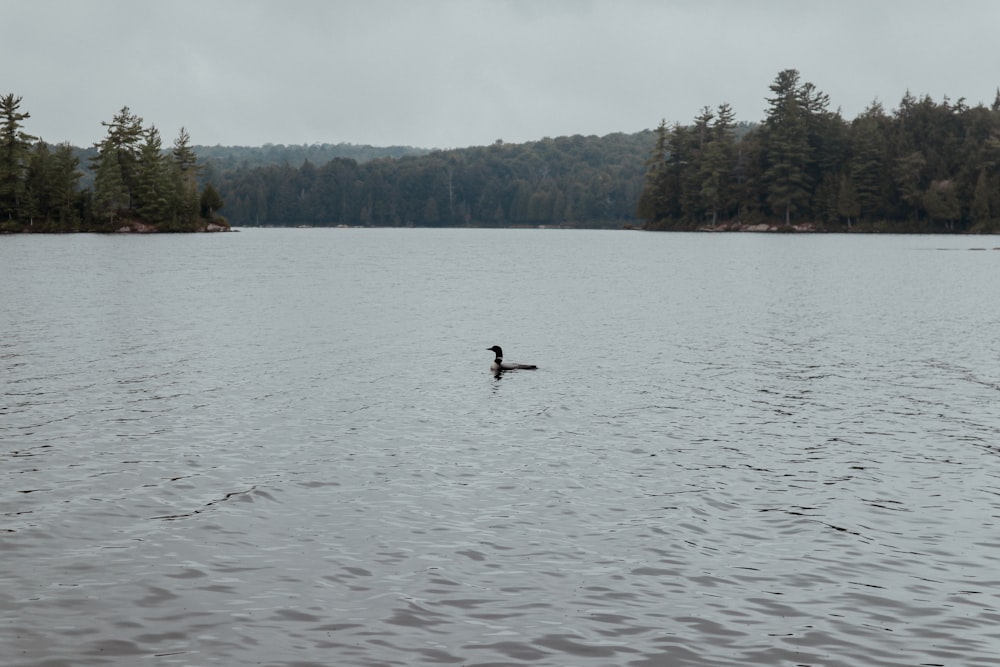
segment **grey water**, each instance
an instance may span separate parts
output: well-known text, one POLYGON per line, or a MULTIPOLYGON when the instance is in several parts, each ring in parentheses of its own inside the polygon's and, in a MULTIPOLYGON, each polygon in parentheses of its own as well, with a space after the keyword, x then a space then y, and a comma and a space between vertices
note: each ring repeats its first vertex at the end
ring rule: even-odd
POLYGON ((988 237, 662 234, 559 230, 249 229, 234 234, 159 236, 0 236, 0 664, 10 667, 266 665, 829 666, 997 665, 1000 655, 1000 242, 988 237), (490 375, 493 344, 503 345, 508 361, 537 364, 539 370, 490 375))

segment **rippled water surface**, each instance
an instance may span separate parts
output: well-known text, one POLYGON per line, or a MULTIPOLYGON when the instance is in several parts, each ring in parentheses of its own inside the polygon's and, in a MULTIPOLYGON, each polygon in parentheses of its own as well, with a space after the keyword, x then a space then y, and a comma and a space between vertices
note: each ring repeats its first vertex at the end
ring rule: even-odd
POLYGON ((0 237, 0 664, 12 667, 115 665, 370 665, 887 666, 1000 664, 1000 254, 989 237, 700 235, 524 230, 316 230, 252 230, 222 235, 0 237), (508 359, 540 366, 496 379, 488 373, 492 344, 504 345, 508 359))

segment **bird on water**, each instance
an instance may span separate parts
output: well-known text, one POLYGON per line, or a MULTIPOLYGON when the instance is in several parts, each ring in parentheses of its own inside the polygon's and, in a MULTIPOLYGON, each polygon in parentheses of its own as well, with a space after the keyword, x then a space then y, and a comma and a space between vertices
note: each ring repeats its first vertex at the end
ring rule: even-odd
POLYGON ((512 370, 533 370, 538 369, 536 365, 512 363, 503 361, 503 352, 501 346, 495 345, 486 350, 495 352, 495 358, 491 366, 491 371, 495 373, 499 373, 503 371, 512 370))

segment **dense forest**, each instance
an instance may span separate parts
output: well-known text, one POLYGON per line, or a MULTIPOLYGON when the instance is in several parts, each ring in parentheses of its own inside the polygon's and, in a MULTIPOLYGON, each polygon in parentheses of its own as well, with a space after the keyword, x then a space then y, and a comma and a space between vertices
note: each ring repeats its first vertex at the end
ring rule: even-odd
POLYGON ((401 146, 382 148, 344 144, 248 147, 197 146, 198 157, 183 127, 172 148, 164 148, 158 131, 124 108, 106 126, 106 138, 90 147, 51 146, 21 130, 28 114, 19 111, 20 97, 0 97, 0 231, 189 231, 232 224, 243 226, 486 226, 641 227, 651 230, 717 230, 963 232, 1000 232, 1000 89, 991 107, 906 95, 892 112, 875 101, 854 120, 845 120, 822 92, 791 69, 780 72, 770 87, 766 117, 759 123, 738 122, 729 104, 703 109, 691 124, 661 122, 655 130, 603 136, 566 136, 519 144, 496 142, 487 146, 435 151, 401 146))
POLYGON ((498 141, 491 145, 362 162, 340 157, 318 166, 309 160, 295 167, 287 163, 260 167, 245 166, 229 171, 208 167, 218 178, 216 187, 227 204, 226 215, 235 225, 260 225, 487 226, 536 225, 595 226, 618 226, 635 222, 636 203, 644 183, 647 157, 654 135, 649 131, 636 134, 614 134, 603 137, 571 136, 513 145, 498 141))
POLYGON ((142 231, 183 232, 229 229, 229 223, 216 213, 224 205, 218 193, 210 183, 199 189, 198 176, 199 166, 187 132, 182 128, 170 151, 165 148, 156 126, 146 126, 141 118, 125 107, 109 122, 102 123, 108 133, 90 152, 91 189, 81 189, 80 151, 66 143, 53 147, 21 129, 29 114, 20 110, 21 98, 9 93, 0 99, 0 232, 142 231))
POLYGON ((429 149, 407 146, 395 146, 379 147, 368 145, 345 143, 317 143, 304 145, 266 144, 260 147, 232 146, 206 146, 200 145, 195 147, 199 157, 210 170, 225 172, 241 167, 249 167, 279 165, 286 163, 298 166, 308 161, 317 166, 339 158, 351 159, 363 163, 378 159, 400 158, 406 156, 418 156, 430 153, 429 149))
POLYGON ((966 105, 964 100, 935 102, 928 95, 919 99, 907 93, 891 114, 875 101, 850 123, 831 110, 828 97, 792 69, 780 72, 769 89, 767 118, 748 133, 738 133, 731 108, 724 104, 713 110, 706 107, 691 125, 660 123, 637 211, 648 229, 672 230, 765 228, 788 230, 935 232, 994 232, 1000 230, 1000 90, 991 107, 966 105))
POLYGON ((513 145, 505 143, 360 163, 350 159, 219 170, 216 185, 228 204, 226 213, 239 225, 477 225, 641 226, 653 230, 772 230, 938 232, 992 232, 1000 230, 1000 93, 990 108, 906 94, 892 113, 876 101, 851 122, 832 109, 828 97, 792 69, 780 72, 770 87, 767 116, 759 125, 736 121, 730 105, 703 109, 690 125, 661 123, 655 131, 597 137, 563 137, 513 145))

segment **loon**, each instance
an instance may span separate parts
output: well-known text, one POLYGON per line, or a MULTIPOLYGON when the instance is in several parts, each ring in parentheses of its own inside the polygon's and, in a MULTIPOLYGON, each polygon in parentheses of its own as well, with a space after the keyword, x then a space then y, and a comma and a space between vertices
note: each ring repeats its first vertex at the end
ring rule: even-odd
POLYGON ((503 361, 503 352, 501 346, 495 345, 486 350, 495 352, 495 359, 491 366, 491 371, 498 374, 503 371, 520 369, 523 370, 532 370, 537 369, 537 365, 532 365, 512 363, 503 361))

